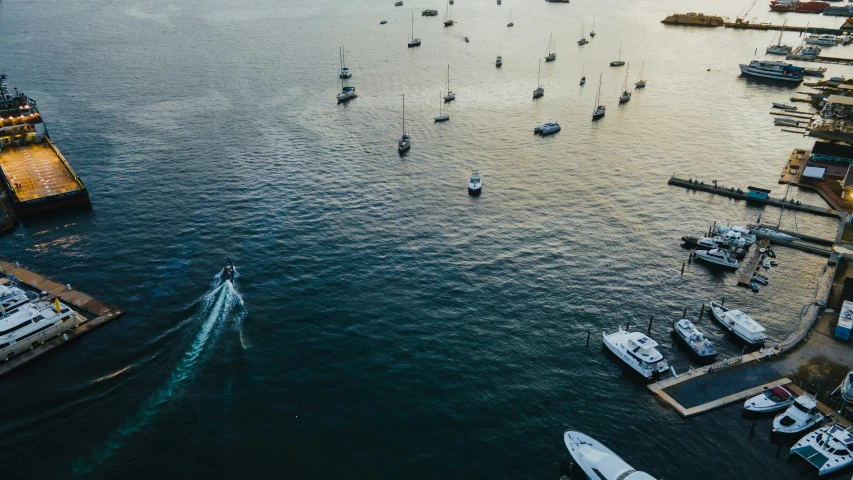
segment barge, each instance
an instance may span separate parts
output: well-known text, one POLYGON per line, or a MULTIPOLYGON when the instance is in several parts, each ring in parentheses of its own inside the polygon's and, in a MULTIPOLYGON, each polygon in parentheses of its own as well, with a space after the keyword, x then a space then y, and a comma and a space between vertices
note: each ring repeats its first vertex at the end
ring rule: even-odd
POLYGON ((671 25, 691 26, 714 27, 722 27, 726 25, 722 17, 711 15, 706 15, 702 13, 698 13, 690 12, 691 13, 681 14, 675 13, 665 18, 661 23, 671 25))
POLYGON ((88 192, 82 181, 74 172, 70 165, 51 140, 35 101, 16 89, 11 90, 6 86, 6 74, 0 74, 0 176, 18 216, 23 217, 90 203, 88 192))

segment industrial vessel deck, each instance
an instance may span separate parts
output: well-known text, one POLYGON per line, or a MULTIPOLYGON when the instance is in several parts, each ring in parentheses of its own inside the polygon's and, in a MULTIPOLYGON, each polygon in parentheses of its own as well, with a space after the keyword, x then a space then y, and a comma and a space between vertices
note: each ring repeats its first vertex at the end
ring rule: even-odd
POLYGON ((10 90, 5 83, 6 75, 0 73, 0 175, 18 216, 24 216, 89 203, 88 190, 50 139, 47 130, 35 101, 16 89, 10 90))

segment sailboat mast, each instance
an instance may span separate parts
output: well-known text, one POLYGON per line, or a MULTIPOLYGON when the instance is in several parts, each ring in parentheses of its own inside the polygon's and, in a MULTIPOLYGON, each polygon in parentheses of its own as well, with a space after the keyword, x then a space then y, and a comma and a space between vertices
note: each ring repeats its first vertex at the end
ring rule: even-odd
POLYGON ((413 13, 412 11, 411 28, 411 40, 413 43, 414 38, 413 31, 413 13))
POLYGON ((405 135, 405 95, 404 93, 402 97, 403 99, 402 118, 402 134, 405 135))
POLYGON ((537 87, 540 87, 541 67, 541 59, 539 59, 539 68, 537 78, 537 87))

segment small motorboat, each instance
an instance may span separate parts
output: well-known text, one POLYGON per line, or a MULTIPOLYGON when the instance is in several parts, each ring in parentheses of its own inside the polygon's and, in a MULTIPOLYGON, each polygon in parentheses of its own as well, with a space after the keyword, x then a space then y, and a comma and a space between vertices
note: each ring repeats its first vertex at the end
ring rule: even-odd
POLYGON ((552 123, 545 124, 540 130, 541 135, 544 136, 558 132, 561 130, 561 126, 556 122, 550 122, 552 123))
POLYGON ((775 252, 771 249, 768 248, 766 251, 767 256, 768 256, 771 258, 776 258, 776 256, 775 252))
POLYGON ((382 25, 387 24, 387 20, 382 20, 381 22, 380 20, 380 25, 382 25))
POLYGON ((775 417, 773 423, 773 432, 782 433, 797 433, 802 432, 820 424, 824 417, 820 411, 815 400, 810 395, 806 394, 798 397, 790 407, 784 412, 775 417))
POLYGON ((235 273, 234 267, 232 262, 230 258, 226 260, 226 264, 221 273, 221 280, 226 281, 233 280, 235 273))
POLYGON ((767 285, 769 282, 769 278, 763 275, 759 274, 755 274, 752 278, 752 282, 758 283, 762 285, 767 285))
POLYGON ((772 102, 773 108, 789 111, 796 111, 798 107, 790 105, 782 103, 780 103, 772 102))
POLYGON ((753 292, 758 293, 760 289, 759 288, 755 281, 751 282, 750 283, 750 287, 753 292))
POLYGON ((552 125, 558 123, 556 122, 551 121, 543 123, 537 126, 533 129, 534 134, 541 134, 543 129, 547 126, 552 125))
POLYGON ((777 126, 799 127, 800 121, 795 119, 787 118, 775 118, 773 123, 777 126))
POLYGON ((398 1, 393 5, 398 6, 403 6, 403 1, 398 1))
POLYGON ((785 409, 794 403, 796 397, 793 392, 782 386, 778 386, 769 389, 762 393, 748 399, 744 405, 744 409, 751 412, 762 413, 774 412, 785 409))
POLYGON ((586 80, 585 76, 583 77, 582 77, 579 83, 580 86, 584 86, 586 82, 586 80))
POLYGON ((765 269, 769 269, 771 266, 770 260, 768 258, 764 258, 762 265, 765 269))
POLYGON ((469 43, 469 37, 465 36, 467 37, 464 38, 466 43, 469 43))
POLYGON ((803 73, 803 75, 808 76, 823 77, 826 71, 827 71, 826 67, 820 67, 818 68, 804 68, 803 73))
POLYGON ((468 190, 470 195, 479 195, 482 190, 482 179, 477 171, 473 171, 469 179, 468 186, 468 190))
POLYGON ((594 438, 579 432, 566 430, 564 434, 564 442, 571 456, 583 473, 580 477, 607 480, 656 480, 650 474, 635 469, 612 451, 594 438))
POLYGON ((495 64, 497 68, 500 68, 502 65, 502 56, 497 56, 495 64))
POLYGON ((693 236, 691 235, 682 235, 682 241, 688 246, 706 250, 714 249, 719 247, 719 243, 714 238, 693 236))

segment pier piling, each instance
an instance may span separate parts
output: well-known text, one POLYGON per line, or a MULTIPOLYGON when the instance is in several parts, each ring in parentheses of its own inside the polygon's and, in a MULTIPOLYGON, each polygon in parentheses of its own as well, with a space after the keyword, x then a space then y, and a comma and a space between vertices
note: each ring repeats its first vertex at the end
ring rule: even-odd
POLYGON ((683 313, 683 318, 682 316, 683 320, 685 317, 686 319, 687 307, 685 307, 683 313))
POLYGON ((648 328, 648 332, 651 333, 653 322, 654 316, 652 315, 651 314, 648 328))
POLYGON ((589 345, 591 333, 588 329, 586 343, 586 347, 589 347, 589 345))
POLYGON ((703 303, 700 310, 700 314, 697 321, 702 319, 704 313, 705 305, 704 303, 703 303))
POLYGON ((681 275, 683 276, 686 265, 686 262, 683 262, 682 268, 681 271, 681 275))
POLYGON ((754 431, 755 430, 756 420, 754 420, 752 424, 752 425, 749 436, 750 440, 753 437, 754 431))
POLYGON ((626 323, 626 331, 629 331, 630 329, 630 322, 626 323))

